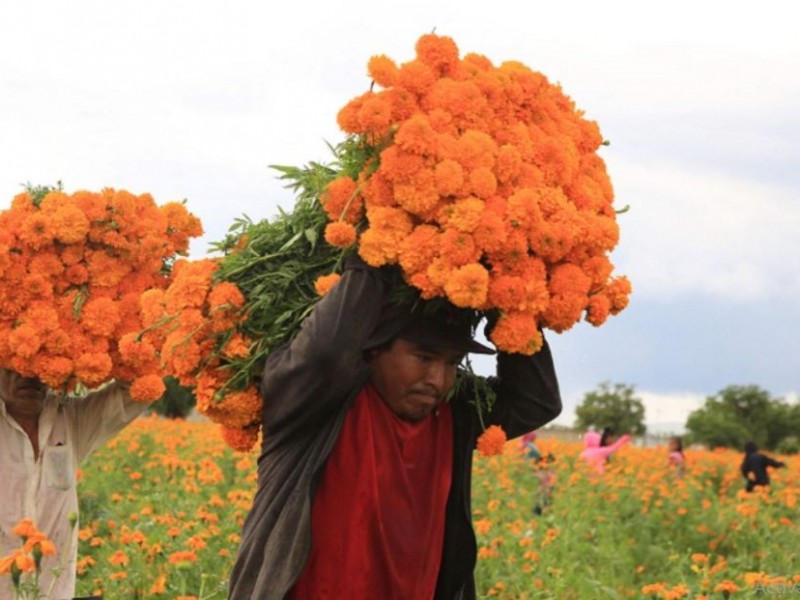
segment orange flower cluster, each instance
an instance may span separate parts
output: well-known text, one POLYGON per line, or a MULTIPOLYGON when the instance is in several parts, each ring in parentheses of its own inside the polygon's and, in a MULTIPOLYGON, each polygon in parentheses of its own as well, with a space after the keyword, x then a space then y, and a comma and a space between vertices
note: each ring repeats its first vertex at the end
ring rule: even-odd
POLYGON ((456 306, 484 311, 498 309, 501 316, 490 338, 500 350, 531 355, 541 347, 540 326, 562 333, 582 318, 597 326, 626 307, 631 288, 626 277, 611 277, 613 266, 606 255, 616 246, 619 234, 611 184, 603 160, 595 153, 604 142, 596 123, 586 119, 559 87, 519 62, 509 61, 495 67, 486 57, 471 53, 461 58, 453 39, 431 34, 418 39, 415 59, 399 65, 386 56, 375 56, 368 62, 368 74, 381 89, 368 92, 350 101, 338 114, 339 127, 380 150, 379 159, 366 163, 356 180, 344 175, 330 182, 320 200, 330 220, 325 236, 328 243, 345 248, 357 242, 359 255, 372 266, 399 264, 407 282, 418 289, 424 298, 445 297, 456 306))
POLYGON ((505 431, 500 426, 492 425, 485 429, 478 439, 476 445, 477 450, 484 456, 490 456, 502 454, 507 438, 505 431))
POLYGON ((142 328, 139 298, 150 290, 164 289, 169 281, 163 265, 188 249, 189 239, 202 234, 201 222, 180 203, 169 203, 158 207, 151 196, 106 189, 98 193, 81 191, 70 195, 53 190, 38 202, 25 192, 14 198, 9 209, 0 212, 0 365, 26 376, 37 376, 52 389, 70 391, 79 383, 92 388, 112 379, 132 382, 131 395, 139 401, 152 401, 161 396, 164 390, 155 350, 135 337, 142 328))
MULTIPOLYGON (((198 261, 179 260, 174 264, 171 284, 165 289, 151 289, 141 296, 142 319, 145 330, 138 345, 146 345, 160 357, 162 368, 184 385, 194 387, 197 410, 223 426, 223 435, 230 446, 238 450, 247 450, 253 446, 258 436, 262 402, 257 386, 253 382, 243 391, 227 385, 235 371, 227 367, 230 360, 249 357, 252 340, 241 330, 245 320, 245 297, 239 288, 231 282, 213 280, 219 265, 219 259, 203 259, 198 261)), ((132 337, 124 342, 126 348, 135 343, 132 337)))
POLYGON ((11 574, 15 586, 19 585, 22 574, 35 571, 39 572, 42 556, 56 555, 57 551, 52 541, 43 533, 39 531, 30 519, 23 519, 11 530, 14 535, 21 538, 22 547, 5 556, 0 558, 0 576, 11 574))

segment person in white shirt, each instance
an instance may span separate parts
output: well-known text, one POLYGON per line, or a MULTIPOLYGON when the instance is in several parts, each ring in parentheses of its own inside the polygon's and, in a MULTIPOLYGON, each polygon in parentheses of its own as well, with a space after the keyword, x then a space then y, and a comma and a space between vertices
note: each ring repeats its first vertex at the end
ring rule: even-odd
MULTIPOLYGON (((20 539, 11 533, 13 528, 22 518, 32 519, 37 528, 55 544, 58 555, 42 557, 40 587, 44 595, 51 589, 54 567, 64 563, 64 571, 55 579, 49 599, 58 600, 70 599, 74 596, 78 525, 70 527, 69 514, 79 512, 75 473, 81 461, 143 412, 148 404, 131 401, 127 383, 115 382, 84 397, 63 399, 52 393, 39 379, 23 377, 12 371, 0 368, 0 557, 20 548, 20 539)), ((10 576, 0 579, 0 598, 13 598, 14 594, 10 576)))

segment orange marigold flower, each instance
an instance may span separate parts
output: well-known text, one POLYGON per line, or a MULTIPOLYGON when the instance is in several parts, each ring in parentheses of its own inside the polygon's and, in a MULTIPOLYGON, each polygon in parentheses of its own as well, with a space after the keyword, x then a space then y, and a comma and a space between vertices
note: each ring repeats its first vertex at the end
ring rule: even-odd
POLYGON ((495 425, 491 425, 484 430, 477 440, 477 449, 482 455, 487 457, 499 454, 502 454, 505 443, 507 440, 506 434, 500 426, 495 425))
POLYGON ((543 343, 543 338, 538 328, 536 320, 532 313, 515 311, 506 313, 501 316, 489 335, 491 341, 501 350, 505 352, 532 355, 540 349, 543 343))
POLYGON ((495 194, 497 190, 497 180, 492 170, 486 167, 480 167, 471 171, 469 175, 469 183, 472 194, 480 198, 487 198, 495 194))
POLYGON ((87 387, 92 388, 104 383, 109 378, 113 364, 110 356, 105 353, 84 353, 77 357, 75 361, 75 373, 79 380, 83 382, 87 387))
POLYGON ((448 298, 455 306, 463 308, 474 308, 479 309, 484 307, 488 293, 489 281, 489 273, 483 266, 477 263, 471 263, 456 269, 450 276, 444 286, 448 298))
POLYGON ((437 146, 437 135, 425 114, 416 114, 402 123, 395 134, 394 138, 394 142, 401 150, 415 154, 422 155, 431 155, 435 153, 437 146))
POLYGON ((341 248, 347 248, 355 243, 357 236, 357 232, 354 226, 349 223, 341 221, 335 221, 327 224, 324 233, 324 238, 330 245, 341 248))
POLYGON ((399 70, 395 62, 385 55, 372 56, 368 63, 367 68, 369 76, 379 85, 385 88, 391 87, 395 85, 399 74, 399 70))
POLYGON ((330 182, 321 195, 320 201, 329 218, 333 221, 342 219, 350 223, 357 224, 363 216, 363 199, 358 192, 357 182, 346 176, 341 176, 330 182))
POLYGON ((236 333, 231 336, 225 344, 223 351, 223 355, 228 358, 239 358, 248 356, 250 349, 250 340, 240 333, 236 333))
POLYGON ((445 159, 437 163, 434 169, 434 178, 436 191, 442 196, 451 196, 457 194, 464 184, 464 172, 462 167, 457 161, 450 159, 445 159))
POLYGON ((118 303, 109 298, 92 298, 85 303, 80 312, 80 321, 85 330, 91 334, 101 337, 107 337, 112 334, 121 320, 118 303))
POLYGON ((29 358, 33 356, 38 352, 42 345, 43 341, 38 330, 30 325, 22 324, 11 331, 8 340, 9 349, 20 357, 29 358))
POLYGON ((467 198, 456 201, 451 205, 444 209, 444 219, 448 227, 453 227, 462 232, 472 233, 479 225, 485 209, 485 203, 480 199, 472 196, 467 198))
POLYGON ((604 292, 608 297, 611 303, 610 314, 617 314, 627 306, 629 301, 629 297, 632 292, 632 288, 630 282, 627 277, 622 276, 613 279, 605 289, 604 292))
POLYGON ((31 518, 22 518, 12 529, 12 533, 17 536, 24 539, 34 536, 40 533, 38 529, 31 518))
POLYGON ((398 261, 405 273, 416 273, 425 270, 436 255, 439 246, 438 241, 439 232, 438 228, 432 225, 423 224, 415 227, 411 233, 402 239, 399 246, 398 261))
POLYGON ((132 399, 138 402, 150 403, 155 401, 162 397, 166 389, 163 379, 159 375, 153 374, 149 374, 135 378, 131 383, 130 394, 132 399))
POLYGON ((51 223, 54 237, 64 244, 74 244, 83 241, 88 233, 89 229, 89 221, 84 213, 76 206, 72 204, 63 204, 57 208, 53 214, 51 223))
POLYGON ((53 231, 52 220, 50 215, 39 212, 35 212, 27 216, 22 223, 20 228, 17 232, 20 241, 25 244, 33 250, 39 250, 52 243, 54 238, 53 231))
POLYGON ((150 364, 157 358, 156 349, 149 340, 139 336, 137 332, 131 332, 122 336, 118 343, 118 349, 120 356, 124 363, 137 368, 150 364))
POLYGON ((441 75, 446 75, 451 73, 456 69, 459 59, 459 51, 457 46, 452 38, 445 36, 440 36, 433 34, 428 34, 420 37, 417 42, 415 48, 418 59, 427 65, 441 75))
POLYGON ((473 262, 477 260, 479 256, 479 252, 476 248, 472 235, 456 229, 447 229, 439 238, 439 253, 443 257, 453 266, 462 266, 473 262))
POLYGON ((341 275, 337 273, 331 273, 333 274, 323 275, 317 278, 314 284, 316 292, 321 296, 323 296, 328 293, 333 286, 337 284, 341 277, 341 275))
POLYGON ((601 294, 597 294, 590 297, 586 310, 587 309, 586 320, 595 326, 600 326, 606 321, 610 313, 611 303, 607 296, 601 294))
POLYGON ((171 564, 189 563, 193 563, 197 561, 197 556, 195 552, 191 551, 177 551, 170 554, 167 561, 171 564))
POLYGON ((371 93, 364 98, 359 108, 358 115, 359 129, 364 132, 370 132, 383 135, 387 132, 392 122, 392 106, 390 100, 381 93, 371 93))
POLYGON ((422 95, 433 85, 436 80, 436 75, 432 69, 424 63, 418 60, 414 60, 402 64, 399 70, 397 83, 396 85, 418 95, 422 95))
POLYGON ((230 448, 238 452, 248 452, 254 447, 258 440, 260 426, 256 425, 251 427, 241 428, 234 428, 221 426, 221 433, 224 440, 230 448))

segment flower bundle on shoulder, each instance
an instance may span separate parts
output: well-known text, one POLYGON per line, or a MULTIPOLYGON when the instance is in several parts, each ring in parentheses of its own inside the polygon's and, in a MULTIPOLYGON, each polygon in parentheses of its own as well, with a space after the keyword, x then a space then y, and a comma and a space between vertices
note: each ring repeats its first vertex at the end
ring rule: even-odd
MULTIPOLYGON (((175 340, 203 331, 172 363, 172 372, 187 382, 196 379, 200 409, 226 427, 225 438, 239 448, 255 442, 259 420, 255 382, 267 353, 292 337, 316 300, 338 281, 343 256, 356 251, 369 265, 390 270, 406 292, 399 295, 407 299, 440 299, 493 321, 490 338, 500 351, 531 355, 542 347, 541 329, 565 332, 582 318, 597 327, 626 307, 632 287, 625 276, 614 276, 608 254, 617 244, 619 233, 611 183, 598 151, 605 144, 596 123, 586 119, 559 87, 519 62, 509 61, 496 66, 483 56, 469 53, 462 58, 452 38, 426 34, 417 41, 415 59, 400 65, 383 55, 370 58, 367 69, 373 84, 368 92, 352 100, 338 113, 338 123, 348 137, 335 147, 332 165, 313 163, 303 168, 277 167, 298 196, 294 209, 271 222, 238 221, 217 248, 225 254, 207 274, 203 290, 225 282, 236 285, 242 296, 230 305, 240 311, 235 327, 200 326, 197 314, 175 340)), ((494 429, 478 446, 496 451, 502 446, 501 433, 494 429)), ((200 308, 209 323, 217 308, 213 302, 200 308)), ((190 269, 176 269, 176 287, 190 269)))
POLYGON ((21 192, 0 215, 0 365, 26 376, 36 376, 54 391, 73 392, 78 385, 93 389, 113 379, 131 382, 131 397, 149 403, 163 394, 162 372, 154 347, 138 335, 142 329, 140 297, 149 290, 166 288, 171 266, 177 255, 187 253, 189 239, 203 233, 200 221, 176 201, 158 207, 152 197, 107 188, 99 192, 80 191, 70 194, 51 188, 21 192))

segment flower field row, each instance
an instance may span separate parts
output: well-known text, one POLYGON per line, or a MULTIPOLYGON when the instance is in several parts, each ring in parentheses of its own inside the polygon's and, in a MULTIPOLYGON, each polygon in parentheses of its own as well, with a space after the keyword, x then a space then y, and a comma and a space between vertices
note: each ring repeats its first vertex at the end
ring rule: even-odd
MULTIPOLYGON (((759 591, 780 593, 800 588, 800 566, 792 552, 797 534, 796 503, 800 495, 799 460, 788 459, 789 468, 775 473, 772 490, 766 494, 743 494, 738 453, 687 451, 688 472, 681 480, 668 469, 665 448, 622 448, 603 476, 588 472, 578 461, 580 444, 540 438, 539 449, 556 457, 551 467, 556 480, 552 503, 538 516, 531 509, 538 502, 540 478, 512 441, 501 456, 475 458, 473 514, 480 552, 476 574, 479 597, 544 599, 641 598, 716 598, 748 596, 759 591)), ((81 508, 78 595, 102 592, 107 598, 225 598, 226 580, 237 550, 240 529, 254 493, 255 454, 234 454, 212 423, 140 419, 90 459, 80 473, 81 508)))

